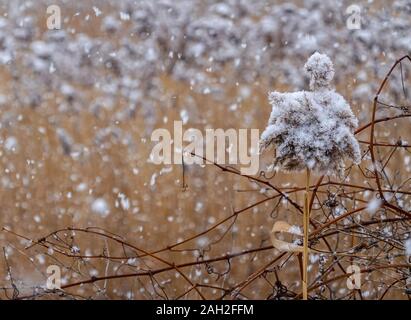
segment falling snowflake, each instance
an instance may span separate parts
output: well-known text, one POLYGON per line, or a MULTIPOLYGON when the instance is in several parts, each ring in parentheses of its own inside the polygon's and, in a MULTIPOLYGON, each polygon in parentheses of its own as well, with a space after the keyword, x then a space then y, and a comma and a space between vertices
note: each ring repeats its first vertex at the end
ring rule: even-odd
POLYGON ((105 199, 101 198, 97 198, 99 199, 94 200, 91 206, 92 211, 97 214, 98 214, 103 217, 107 217, 110 212, 108 204, 105 199))

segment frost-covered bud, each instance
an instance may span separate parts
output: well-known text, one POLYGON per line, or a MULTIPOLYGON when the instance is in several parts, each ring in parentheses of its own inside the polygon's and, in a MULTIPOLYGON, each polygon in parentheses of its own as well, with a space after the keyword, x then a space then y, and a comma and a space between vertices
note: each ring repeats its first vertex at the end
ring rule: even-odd
POLYGON ((307 61, 304 67, 305 71, 310 75, 310 90, 317 90, 323 88, 328 88, 334 76, 334 72, 333 63, 327 55, 315 52, 307 61))

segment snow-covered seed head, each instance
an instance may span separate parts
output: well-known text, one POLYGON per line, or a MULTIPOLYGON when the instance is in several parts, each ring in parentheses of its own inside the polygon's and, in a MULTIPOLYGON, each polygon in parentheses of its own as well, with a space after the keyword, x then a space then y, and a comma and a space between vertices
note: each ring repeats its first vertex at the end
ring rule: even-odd
POLYGON ((349 159, 356 163, 361 162, 361 154, 359 145, 354 135, 354 130, 358 126, 358 122, 349 105, 342 96, 328 86, 334 74, 332 63, 327 56, 316 53, 307 60, 305 69, 312 74, 311 83, 312 91, 286 92, 288 93, 274 92, 269 93, 269 101, 272 106, 272 110, 268 124, 261 136, 260 145, 260 152, 272 146, 276 147, 276 152, 273 164, 276 168, 281 168, 287 171, 298 171, 308 168, 321 174, 341 174, 344 169, 344 159, 349 159))
POLYGON ((334 72, 333 63, 327 55, 316 52, 307 60, 304 69, 310 76, 310 90, 317 90, 323 88, 328 88, 334 76, 334 72))

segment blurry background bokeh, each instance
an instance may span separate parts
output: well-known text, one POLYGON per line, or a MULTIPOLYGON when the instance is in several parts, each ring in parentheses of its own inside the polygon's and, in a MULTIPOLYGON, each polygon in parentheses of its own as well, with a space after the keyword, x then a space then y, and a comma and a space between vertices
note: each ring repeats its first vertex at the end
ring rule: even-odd
MULTIPOLYGON (((308 79, 302 70, 305 61, 315 50, 327 54, 334 61, 336 90, 349 102, 361 125, 370 122, 373 98, 383 78, 396 59, 411 52, 411 1, 355 1, 361 9, 361 28, 356 30, 347 29, 347 9, 353 1, 298 1, 186 0, 40 1, 0 0, 0 227, 11 231, 0 231, 0 288, 0 298, 11 297, 13 290, 9 270, 21 296, 45 287, 46 269, 49 264, 62 265, 63 285, 92 277, 124 273, 164 266, 153 258, 146 262, 135 259, 70 259, 38 246, 29 247, 31 239, 37 240, 56 230, 69 227, 99 227, 123 237, 131 243, 148 251, 156 251, 208 229, 234 212, 267 197, 266 191, 238 176, 224 174, 213 166, 185 166, 184 178, 188 190, 183 191, 183 171, 180 165, 161 166, 150 163, 151 133, 156 128, 172 129, 173 121, 181 120, 186 128, 249 128, 264 129, 270 112, 267 95, 270 90, 287 91, 308 89, 308 79), (47 30, 47 7, 53 3, 61 8, 62 24, 60 30, 47 30)), ((274 215, 275 201, 267 201, 177 248, 187 251, 173 253, 167 250, 159 256, 180 263, 270 245, 269 232, 274 220, 280 217, 298 225, 300 220, 294 208, 286 204, 274 215)), ((125 278, 74 288, 69 292, 83 297, 121 299, 176 298, 190 287, 177 271, 157 275, 156 283, 148 278, 125 278)), ((272 249, 216 264, 193 266, 183 269, 193 282, 225 287, 236 286, 278 254, 272 249)), ((85 234, 75 234, 66 248, 74 254, 90 254, 133 255, 117 244, 85 234)), ((403 90, 402 81, 409 81, 410 68, 403 64, 403 78, 397 72, 385 92, 387 104, 406 105, 408 93, 403 90)), ((379 135, 392 143, 410 138, 410 122, 406 118, 377 127, 379 135)), ((397 185, 405 180, 410 171, 410 152, 405 148, 397 152, 391 161, 390 172, 398 178, 397 185)), ((244 290, 244 298, 265 298, 272 294, 275 275, 271 273, 268 280, 263 277, 244 290)), ((281 280, 291 290, 299 292, 298 264, 293 256, 291 265, 281 272, 281 280)), ((286 188, 301 184, 304 176, 297 174, 277 174, 271 181, 279 187, 286 188)), ((200 289, 207 298, 217 298, 225 292, 211 286, 200 289)), ((335 288, 334 299, 347 294, 346 287, 335 288)), ((354 174, 349 182, 363 184, 364 177, 354 174)), ((261 169, 265 171, 270 155, 261 158, 261 169)), ((379 294, 370 288, 364 297, 375 298, 379 294)), ((405 298, 405 292, 392 290, 393 297, 405 298)), ((193 289, 183 298, 200 298, 193 289)), ((291 197, 301 204, 302 194, 296 193, 291 197)), ((409 199, 404 197, 402 206, 409 211, 409 199)), ((383 116, 392 111, 381 108, 377 114, 383 116)), ((312 257, 313 268, 317 268, 318 258, 312 257)), ((358 139, 368 140, 369 131, 358 139)), ((371 193, 360 195, 369 199, 373 197, 371 193)), ((402 189, 409 189, 409 181, 402 189)))

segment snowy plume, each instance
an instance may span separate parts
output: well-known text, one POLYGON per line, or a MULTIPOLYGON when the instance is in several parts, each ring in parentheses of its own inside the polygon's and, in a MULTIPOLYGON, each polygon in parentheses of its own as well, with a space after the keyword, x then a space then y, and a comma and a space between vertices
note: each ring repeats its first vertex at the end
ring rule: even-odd
POLYGON ((290 171, 308 168, 317 171, 321 174, 328 174, 341 173, 344 168, 344 158, 348 158, 355 163, 360 163, 360 149, 357 141, 352 133, 359 123, 344 98, 329 87, 331 81, 334 75, 334 70, 331 60, 325 55, 315 53, 308 60, 304 68, 311 76, 310 88, 314 91, 304 91, 287 93, 271 92, 268 97, 272 106, 272 110, 267 127, 261 135, 260 145, 261 151, 272 145, 276 147, 276 157, 274 161, 274 165, 290 171))
POLYGON ((334 72, 333 63, 327 55, 316 52, 307 60, 304 69, 310 76, 310 89, 314 91, 323 88, 329 88, 331 82, 334 76, 334 72))

